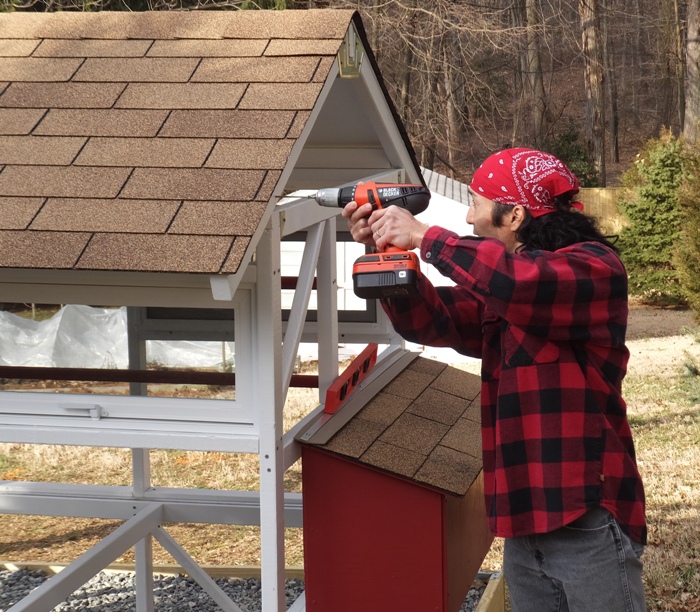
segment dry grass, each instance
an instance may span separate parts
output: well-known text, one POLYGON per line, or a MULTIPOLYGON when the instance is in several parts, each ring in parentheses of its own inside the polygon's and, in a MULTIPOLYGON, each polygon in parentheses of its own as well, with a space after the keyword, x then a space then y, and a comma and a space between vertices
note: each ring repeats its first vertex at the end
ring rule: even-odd
POLYGON ((700 555, 700 372, 692 366, 700 361, 700 345, 696 342, 690 351, 683 355, 682 364, 674 373, 659 374, 657 370, 647 374, 630 376, 626 383, 626 393, 641 472, 644 479, 648 506, 649 544, 645 552, 645 582, 650 610, 678 612, 700 610, 700 570, 697 563, 700 555))
MULTIPOLYGON (((700 482, 698 475, 700 460, 700 341, 688 336, 631 342, 632 360, 625 390, 641 470, 647 490, 650 542, 645 553, 645 578, 650 612, 690 612, 700 609, 700 482), (662 363, 658 356, 668 353, 674 360, 662 363)), ((131 482, 131 456, 128 450, 91 448, 0 444, 0 479, 127 485, 131 482)), ((115 521, 0 515, 0 560, 70 562, 117 526, 115 521)), ((151 451, 152 479, 157 486, 232 489, 258 489, 258 464, 256 456, 174 451, 151 451)), ((224 565, 259 565, 259 528, 192 525, 169 525, 167 529, 201 564, 224 565)), ((317 405, 315 390, 294 390, 285 409, 286 429, 317 405)), ((303 547, 301 529, 288 529, 286 565, 303 565, 303 547)), ((484 563, 485 569, 500 570, 502 559, 502 541, 496 540, 484 563)), ((287 491, 301 490, 300 465, 294 465, 284 478, 287 491)), ((154 545, 156 563, 173 563, 167 552, 154 545)), ((131 550, 119 562, 133 561, 131 550)))

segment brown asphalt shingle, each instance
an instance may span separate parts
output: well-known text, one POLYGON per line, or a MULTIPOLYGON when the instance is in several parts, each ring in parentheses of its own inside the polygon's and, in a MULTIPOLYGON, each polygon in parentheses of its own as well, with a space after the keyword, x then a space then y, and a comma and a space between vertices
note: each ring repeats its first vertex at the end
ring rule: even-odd
POLYGON ((65 166, 7 165, 0 175, 0 196, 67 197, 83 197, 116 198, 132 170, 127 168, 113 168, 65 166))
POLYGON ((57 138, 37 136, 0 136, 0 164, 35 165, 70 165, 86 142, 86 138, 78 137, 61 137, 57 138))
POLYGON ((6 109, 0 108, 0 134, 5 135, 28 135, 46 112, 42 109, 6 109))
POLYGON ((285 185, 279 185, 281 176, 289 176, 289 155, 307 124, 343 39, 356 16, 353 10, 306 10, 302 11, 195 11, 0 13, 0 267, 231 274, 253 255, 260 225, 266 222, 285 185))
POLYGON ((251 242, 250 238, 242 236, 235 237, 235 239, 228 256, 221 269, 221 274, 232 274, 237 271, 245 255, 246 250, 251 242))
POLYGON ((70 80, 80 66, 81 59, 55 59, 33 58, 4 58, 0 64, 0 80, 19 82, 26 81, 30 82, 45 81, 52 82, 70 80))
POLYGON ((37 40, 0 40, 0 57, 26 57, 32 54, 41 41, 37 40))
POLYGON ((0 231, 0 252, 2 256, 3 265, 12 268, 44 268, 69 269, 73 268, 90 237, 88 233, 5 231, 0 231))
POLYGON ((217 143, 207 161, 206 166, 216 168, 279 169, 283 169, 289 156, 294 140, 290 139, 220 139, 217 143))
POLYGON ((22 230, 27 227, 41 207, 44 201, 43 198, 0 198, 0 230, 22 230))
POLYGON ((154 41, 144 40, 56 40, 44 39, 32 55, 36 57, 77 57, 81 58, 96 57, 143 57, 152 45, 154 41))
POLYGON ((226 58, 203 58, 192 78, 192 82, 237 82, 252 83, 256 82, 277 83, 305 83, 311 81, 320 60, 315 56, 308 57, 248 57, 226 58))
MULTIPOLYGON (((37 135, 68 135, 102 137, 142 137, 147 138, 156 136, 163 125, 168 115, 168 110, 88 109, 82 109, 78 110, 54 108, 47 113, 33 133, 37 135)), ((14 109, 0 109, 0 123, 3 111, 8 112, 14 109)), ((45 111, 37 111, 40 118, 45 111)))
MULTIPOLYGON (((94 166, 153 167, 201 167, 214 147, 214 139, 170 138, 110 138, 92 137, 75 161, 76 165, 94 166)), ((0 152, 2 149, 2 142, 0 138, 0 152)))
POLYGON ((160 168, 135 168, 121 194, 124 198, 147 199, 227 200, 242 199, 253 200, 260 187, 265 174, 260 170, 243 170, 160 168))
POLYGON ((169 230, 170 234, 211 235, 223 235, 252 236, 259 224, 265 210, 265 204, 261 202, 215 202, 207 201, 199 202, 189 201, 183 203, 169 230))
POLYGON ((226 39, 228 40, 161 40, 155 41, 146 54, 149 57, 224 57, 261 56, 270 42, 266 39, 254 40, 226 39))
POLYGON ((480 387, 480 377, 433 360, 417 358, 385 387, 325 444, 314 442, 314 438, 303 442, 352 459, 362 464, 456 495, 464 495, 482 468, 481 447, 481 429, 478 417, 479 393, 473 401, 465 397, 480 387), (450 394, 440 389, 446 387, 446 380, 457 394, 450 394))
POLYGON ((254 83, 248 86, 239 106, 242 109, 309 110, 313 108, 321 89, 321 84, 311 83, 298 83, 293 84, 283 83, 278 84, 254 83))
POLYGON ((64 83, 31 83, 15 82, 10 84, 0 97, 0 107, 11 108, 39 108, 43 109, 66 108, 78 109, 91 108, 111 108, 124 90, 125 85, 120 83, 109 83, 105 84, 91 83, 76 83, 72 82, 64 83))
POLYGON ((193 236, 173 236, 161 234, 143 234, 102 233, 95 234, 76 265, 76 269, 102 270, 182 272, 215 274, 219 271, 229 251, 232 241, 231 237, 193 236), (159 262, 159 269, 154 269, 154 260, 159 260, 153 255, 167 249, 168 255, 167 262, 159 262))
POLYGON ((244 93, 246 86, 240 83, 137 83, 130 83, 115 105, 116 108, 155 109, 229 109, 236 106, 244 93))
POLYGON ((181 204, 179 201, 167 201, 104 199, 71 199, 49 198, 31 223, 30 230, 70 231, 112 233, 164 233, 167 229, 181 204))
POLYGON ((189 80, 197 66, 199 60, 195 58, 87 58, 74 76, 73 81, 102 82, 131 82, 184 83, 189 80))
POLYGON ((433 486, 439 489, 459 495, 466 494, 471 484, 478 475, 482 468, 482 460, 445 446, 437 446, 414 477, 416 481, 433 486))

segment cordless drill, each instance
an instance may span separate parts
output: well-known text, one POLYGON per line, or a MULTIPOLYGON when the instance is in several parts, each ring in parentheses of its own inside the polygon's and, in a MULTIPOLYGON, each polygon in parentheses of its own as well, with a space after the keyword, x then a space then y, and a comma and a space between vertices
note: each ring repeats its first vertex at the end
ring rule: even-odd
MULTIPOLYGON (((354 292, 359 298, 372 299, 413 295, 417 290, 417 285, 420 274, 419 260, 417 254, 390 245, 384 251, 361 256, 354 262, 352 275, 354 292)), ((337 188, 322 188, 313 197, 320 205, 330 207, 343 207, 353 199, 360 206, 369 202, 375 210, 393 206, 400 206, 415 215, 421 213, 427 208, 431 194, 426 186, 415 184, 393 184, 368 182, 359 185, 337 188)))

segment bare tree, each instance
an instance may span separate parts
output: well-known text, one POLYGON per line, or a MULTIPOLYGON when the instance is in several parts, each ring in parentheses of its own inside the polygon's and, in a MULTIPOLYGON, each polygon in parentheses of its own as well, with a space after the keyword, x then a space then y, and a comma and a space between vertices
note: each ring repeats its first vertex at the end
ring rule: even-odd
POLYGON ((527 27, 526 31, 527 51, 526 73, 532 109, 532 138, 534 146, 541 146, 546 129, 545 123, 547 106, 545 96, 541 62, 540 39, 540 31, 542 27, 540 13, 537 0, 526 0, 526 11, 527 27))
POLYGON ((584 58, 586 129, 586 145, 594 163, 595 168, 598 174, 598 181, 601 186, 606 185, 605 130, 605 113, 603 71, 601 40, 599 21, 599 0, 579 0, 579 10, 581 23, 583 60, 584 58))
POLYGON ((603 4, 604 12, 602 18, 602 35, 604 43, 604 76, 607 110, 608 125, 610 149, 610 160, 614 163, 619 163, 619 120, 617 98, 617 80, 614 63, 614 43, 611 37, 608 25, 611 13, 610 8, 611 0, 603 0, 603 4))
POLYGON ((683 136, 689 143, 696 144, 700 143, 700 0, 689 0, 687 14, 687 29, 685 61, 686 68, 685 91, 685 110, 683 126, 683 136))

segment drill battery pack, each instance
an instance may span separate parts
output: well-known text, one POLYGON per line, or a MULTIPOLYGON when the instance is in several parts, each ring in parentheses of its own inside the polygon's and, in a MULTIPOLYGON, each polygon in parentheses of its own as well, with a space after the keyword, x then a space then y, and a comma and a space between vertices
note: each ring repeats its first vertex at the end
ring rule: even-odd
POLYGON ((374 299, 409 296, 417 293, 418 279, 421 273, 418 257, 413 251, 389 250, 361 256, 354 263, 352 276, 355 295, 364 299, 374 299))

